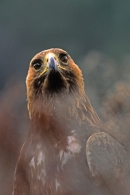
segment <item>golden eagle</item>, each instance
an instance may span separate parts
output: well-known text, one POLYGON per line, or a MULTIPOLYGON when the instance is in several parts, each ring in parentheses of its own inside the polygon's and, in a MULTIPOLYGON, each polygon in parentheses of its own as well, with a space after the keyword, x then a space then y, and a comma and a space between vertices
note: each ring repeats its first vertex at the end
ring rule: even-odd
POLYGON ((26 79, 28 107, 31 123, 28 136, 22 148, 17 164, 14 177, 14 182, 13 195, 116 195, 122 194, 126 195, 130 194, 129 188, 123 188, 130 182, 124 179, 126 174, 126 170, 125 157, 126 153, 125 148, 122 144, 118 143, 115 138, 102 131, 102 126, 99 118, 92 107, 88 98, 84 90, 84 83, 82 73, 78 66, 74 62, 68 53, 61 49, 55 48, 43 51, 34 56, 30 63, 28 74, 26 79))

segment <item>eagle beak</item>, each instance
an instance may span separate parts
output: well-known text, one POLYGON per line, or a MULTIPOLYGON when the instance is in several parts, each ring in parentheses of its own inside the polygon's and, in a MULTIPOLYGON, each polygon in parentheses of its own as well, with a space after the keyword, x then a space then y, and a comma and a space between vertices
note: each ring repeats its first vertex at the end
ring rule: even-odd
POLYGON ((58 64, 55 58, 52 54, 48 54, 47 59, 47 66, 49 70, 57 71, 58 69, 58 64))
POLYGON ((54 54, 50 53, 48 53, 46 57, 46 60, 47 64, 44 70, 43 71, 42 73, 41 71, 40 77, 42 75, 49 70, 51 71, 52 70, 56 72, 56 70, 57 72, 59 68, 65 70, 67 69, 63 67, 59 64, 58 63, 54 54))

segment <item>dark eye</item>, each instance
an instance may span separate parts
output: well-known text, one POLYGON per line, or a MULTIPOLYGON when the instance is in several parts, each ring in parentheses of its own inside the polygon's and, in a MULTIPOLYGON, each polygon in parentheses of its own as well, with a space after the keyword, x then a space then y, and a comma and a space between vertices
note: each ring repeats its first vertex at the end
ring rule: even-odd
POLYGON ((41 59, 37 59, 33 61, 32 64, 32 65, 35 70, 39 70, 41 68, 42 64, 42 60, 41 59))
POLYGON ((68 59, 68 58, 67 54, 63 53, 61 53, 59 54, 59 58, 63 63, 67 63, 68 59))

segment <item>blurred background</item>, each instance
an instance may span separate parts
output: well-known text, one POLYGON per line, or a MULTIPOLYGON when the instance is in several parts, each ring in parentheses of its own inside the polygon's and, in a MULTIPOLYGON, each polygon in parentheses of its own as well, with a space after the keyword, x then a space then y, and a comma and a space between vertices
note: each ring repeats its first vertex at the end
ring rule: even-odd
POLYGON ((130 1, 112 0, 75 0, 57 1, 47 0, 27 1, 23 0, 15 1, 0 0, 0 87, 0 195, 10 195, 12 190, 12 184, 15 165, 19 154, 20 148, 28 132, 29 126, 29 119, 26 107, 26 93, 25 80, 27 73, 29 63, 32 57, 37 53, 45 49, 56 47, 61 48, 66 50, 83 71, 86 92, 98 114, 102 117, 104 112, 116 116, 121 116, 125 117, 129 115, 130 107, 130 84, 129 86, 130 65, 130 1))

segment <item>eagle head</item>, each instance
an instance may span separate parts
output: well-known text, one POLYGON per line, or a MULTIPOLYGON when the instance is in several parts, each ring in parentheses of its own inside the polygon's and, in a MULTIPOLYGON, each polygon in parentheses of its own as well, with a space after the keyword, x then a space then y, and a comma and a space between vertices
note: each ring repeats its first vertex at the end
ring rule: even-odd
MULTIPOLYGON (((84 91, 84 85, 82 73, 78 66, 76 65, 68 53, 62 49, 54 48, 55 49, 51 49, 45 50, 39 53, 34 56, 30 63, 29 69, 26 81, 27 89, 27 96, 29 112, 30 112, 30 108, 34 107, 34 106, 38 108, 38 106, 39 106, 41 110, 41 103, 45 105, 44 110, 48 109, 48 105, 52 105, 56 104, 56 101, 61 103, 61 105, 62 105, 66 102, 67 105, 69 105, 70 99, 74 100, 76 96, 79 97, 82 92, 83 95, 84 91), (49 102, 53 101, 53 103, 49 102)), ((59 110, 63 106, 59 106, 59 110)))
POLYGON ((70 93, 77 89, 77 88, 81 90, 83 87, 83 79, 81 70, 78 67, 74 62, 68 53, 64 50, 55 48, 56 49, 50 49, 43 51, 39 53, 34 56, 30 63, 27 79, 26 78, 27 90, 28 92, 31 91, 33 92, 33 95, 41 94, 46 95, 53 95, 59 93, 70 93))

